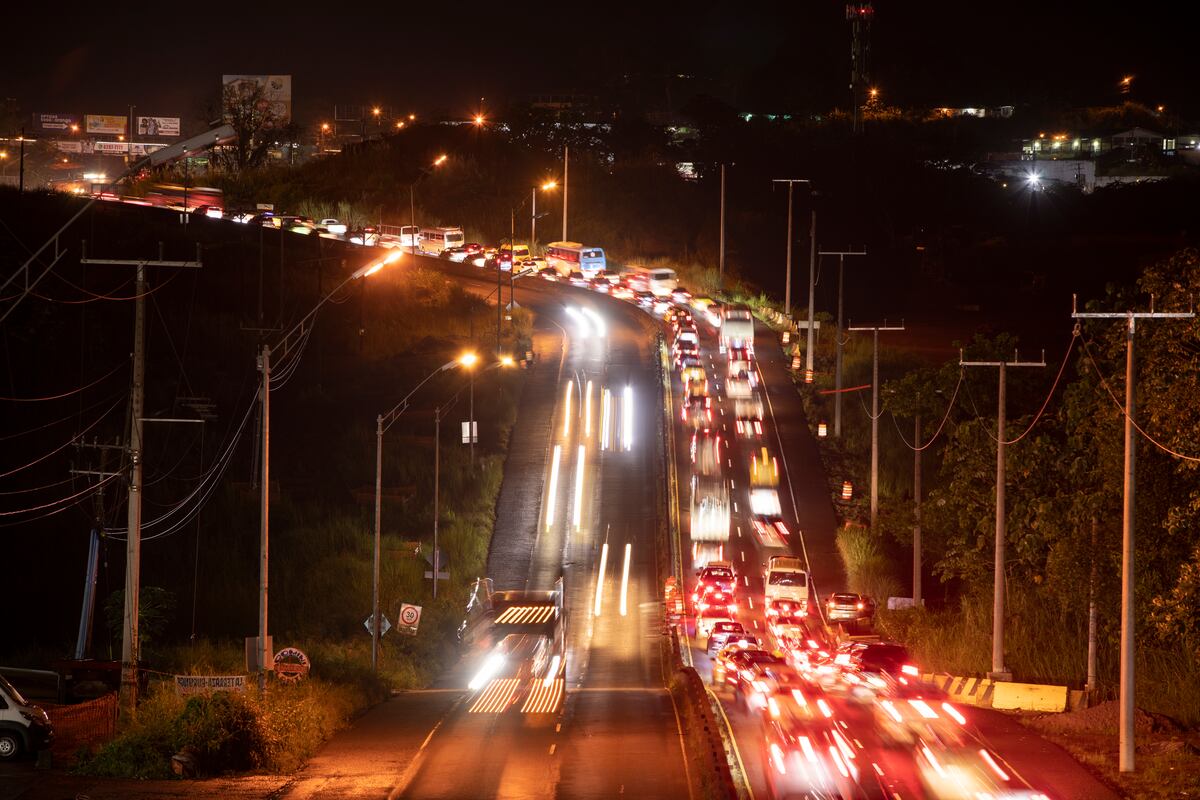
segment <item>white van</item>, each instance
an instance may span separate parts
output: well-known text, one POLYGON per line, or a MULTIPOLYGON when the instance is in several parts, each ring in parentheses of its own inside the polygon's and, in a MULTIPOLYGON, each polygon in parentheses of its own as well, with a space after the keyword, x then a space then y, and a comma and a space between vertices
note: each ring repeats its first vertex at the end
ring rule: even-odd
POLYGON ((767 602, 777 599, 787 599, 808 605, 809 595, 809 579, 802 560, 794 556, 775 556, 770 558, 764 576, 765 597, 767 602))
POLYGON ((54 733, 47 713, 39 707, 30 703, 0 674, 0 762, 13 760, 25 753, 33 753, 48 748, 53 743, 54 733))

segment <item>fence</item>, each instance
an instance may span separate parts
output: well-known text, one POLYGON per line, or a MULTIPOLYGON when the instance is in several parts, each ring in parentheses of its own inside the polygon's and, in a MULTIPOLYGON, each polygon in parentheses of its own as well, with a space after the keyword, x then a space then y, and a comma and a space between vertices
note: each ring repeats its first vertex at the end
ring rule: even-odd
POLYGON ((74 705, 43 705, 49 716, 55 732, 54 751, 65 754, 72 754, 82 746, 96 746, 110 739, 115 735, 118 710, 118 697, 116 693, 109 693, 97 699, 74 705))

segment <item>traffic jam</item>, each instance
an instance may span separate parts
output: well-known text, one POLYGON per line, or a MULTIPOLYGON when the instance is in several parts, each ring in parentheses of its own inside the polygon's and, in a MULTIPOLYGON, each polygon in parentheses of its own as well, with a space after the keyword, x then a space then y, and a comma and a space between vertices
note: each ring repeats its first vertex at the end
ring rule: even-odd
POLYGON ((667 602, 689 644, 686 655, 721 704, 735 742, 736 760, 756 794, 772 797, 1041 798, 980 736, 970 720, 972 710, 959 708, 940 689, 921 682, 921 671, 902 644, 885 640, 874 632, 875 603, 870 597, 839 591, 818 598, 799 531, 790 530, 779 495, 785 472, 766 421, 761 373, 755 357, 753 319, 746 307, 673 305, 665 314, 678 393, 678 447, 680 506, 688 535, 692 578, 686 586, 667 585, 667 602))

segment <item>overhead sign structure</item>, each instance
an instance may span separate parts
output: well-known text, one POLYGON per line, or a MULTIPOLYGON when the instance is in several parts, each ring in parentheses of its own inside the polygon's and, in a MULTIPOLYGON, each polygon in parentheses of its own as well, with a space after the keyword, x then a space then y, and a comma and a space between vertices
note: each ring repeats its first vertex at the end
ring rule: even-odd
POLYGON ((421 606, 404 603, 401 607, 398 620, 397 630, 412 635, 416 634, 418 628, 422 610, 421 606))
POLYGON ((125 134, 128 121, 125 116, 117 115, 97 115, 89 114, 85 116, 87 133, 120 135, 125 134))
POLYGON ((137 121, 137 136, 155 136, 174 137, 180 135, 181 126, 179 117, 148 117, 138 116, 137 121))
MULTIPOLYGON (((391 630, 392 626, 386 615, 381 615, 380 628, 380 636, 382 636, 391 630)), ((368 633, 373 633, 373 625, 374 615, 370 615, 363 623, 368 633)))
POLYGON ((222 86, 249 84, 262 88, 264 100, 269 106, 277 126, 283 126, 291 121, 292 111, 292 75, 222 75, 222 86))
POLYGON ((311 665, 307 655, 297 648, 289 647, 278 651, 274 657, 274 670, 278 679, 288 683, 297 683, 308 675, 311 665))
POLYGON ((77 115, 69 114, 43 113, 34 113, 33 118, 33 127, 38 130, 45 131, 65 131, 78 130, 79 119, 77 115))
POLYGON ((243 693, 246 689, 246 675, 205 676, 187 675, 175 675, 175 685, 177 696, 189 696, 203 694, 210 694, 217 691, 229 691, 243 693))

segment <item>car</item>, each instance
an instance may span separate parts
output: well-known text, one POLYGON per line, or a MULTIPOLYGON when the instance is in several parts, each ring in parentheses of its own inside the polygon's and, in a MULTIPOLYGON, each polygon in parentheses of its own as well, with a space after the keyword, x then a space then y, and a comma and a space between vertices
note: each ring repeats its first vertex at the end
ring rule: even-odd
POLYGON ((692 296, 689 291, 682 287, 678 287, 669 294, 672 301, 679 304, 684 305, 690 302, 692 296))
POLYGON ((55 736, 53 727, 46 711, 26 700, 22 695, 4 676, 0 674, 0 762, 11 761, 25 754, 33 754, 52 746, 55 736))
POLYGON ((698 333, 694 327, 683 327, 677 331, 673 341, 673 346, 677 348, 682 342, 690 342, 699 345, 699 340, 698 333))
POLYGON ((711 398, 706 396, 689 396, 684 399, 681 408, 681 419, 691 430, 708 432, 712 426, 712 419, 711 398))
POLYGON ((864 595, 852 593, 835 593, 830 595, 826 603, 826 617, 829 622, 849 623, 851 627, 865 624, 870 625, 875 614, 876 604, 870 597, 864 595))
POLYGON ((728 642, 718 650, 713 658, 712 667, 712 683, 716 688, 736 680, 736 674, 731 678, 730 673, 735 669, 732 665, 733 658, 739 653, 748 650, 762 650, 762 642, 755 636, 748 635, 743 637, 739 637, 728 642))
POLYGON ((635 298, 638 306, 647 309, 651 309, 654 305, 657 299, 655 295, 648 291, 635 291, 635 298))
POLYGON ((843 643, 831 654, 831 659, 834 664, 844 669, 852 669, 865 674, 887 674, 903 680, 919 679, 919 669, 913 663, 907 648, 895 641, 872 641, 868 642, 851 640, 843 643))
POLYGON ((719 623, 733 621, 732 616, 726 606, 713 606, 697 611, 695 616, 696 622, 696 635, 697 639, 707 640, 713 627, 719 623))
POLYGON ((711 656, 731 639, 740 639, 749 635, 742 623, 734 621, 716 623, 710 632, 706 646, 707 654, 711 656))
POLYGON ((891 797, 894 793, 882 786, 882 769, 859 760, 860 752, 826 713, 832 707, 818 690, 797 688, 786 692, 776 693, 767 699, 767 713, 763 714, 762 769, 770 797, 891 797))
POLYGON ((571 271, 567 278, 567 282, 576 287, 581 288, 589 288, 591 282, 579 271, 571 271))
POLYGON ((326 218, 321 220, 317 223, 317 227, 325 229, 327 232, 338 235, 345 235, 348 229, 347 224, 342 222, 335 218, 326 218))
POLYGON ((627 286, 618 283, 613 285, 610 293, 612 297, 623 300, 634 300, 634 293, 632 289, 627 286))
POLYGON ((786 616, 800 616, 802 617, 807 615, 807 609, 806 605, 798 600, 789 598, 775 598, 767 601, 764 609, 764 613, 768 621, 775 617, 786 616))
POLYGON ((598 276, 590 279, 588 288, 593 291, 605 294, 609 294, 612 287, 610 283, 602 277, 598 276))
POLYGON ((451 247, 441 251, 439 257, 455 263, 463 263, 469 254, 465 247, 451 247))
POLYGON ((742 648, 730 656, 725 662, 722 676, 723 680, 719 684, 716 679, 716 672, 714 668, 714 686, 722 685, 736 690, 739 680, 752 680, 757 673, 760 665, 786 665, 786 661, 781 655, 758 648, 742 648))
POLYGON ((650 310, 656 315, 659 316, 665 315, 670 308, 670 300, 664 297, 656 296, 655 300, 650 310))
POLYGON ((686 390, 693 382, 703 384, 707 393, 707 374, 699 358, 693 357, 684 360, 681 366, 681 380, 686 390))
POLYGON ((800 673, 781 659, 782 663, 769 662, 765 661, 757 663, 741 673, 734 687, 736 701, 747 711, 766 710, 770 698, 793 689, 812 691, 811 686, 800 673))
POLYGON ((538 271, 538 276, 547 281, 555 282, 559 281, 560 277, 556 269, 552 267, 546 267, 538 271))
POLYGON ((705 586, 715 586, 731 593, 736 589, 737 578, 731 562, 727 561, 712 561, 697 572, 698 581, 693 596, 693 601, 697 599, 705 586))
POLYGON ((694 604, 697 613, 706 612, 713 609, 719 609, 731 618, 736 614, 738 609, 735 597, 733 592, 722 588, 710 586, 700 593, 694 604))
POLYGON ((467 261, 477 267, 484 268, 495 268, 496 264, 493 262, 498 251, 494 248, 484 248, 472 255, 468 256, 467 261))
POLYGON ((374 227, 368 227, 348 233, 348 242, 359 245, 375 246, 379 244, 380 235, 374 227))
POLYGON ((814 638, 813 628, 809 626, 809 617, 798 614, 788 614, 768 618, 767 626, 780 648, 793 654, 806 653, 810 650, 820 649, 819 638, 814 638))
POLYGON ((700 354, 698 345, 694 342, 686 341, 681 341, 674 348, 674 362, 676 366, 681 366, 684 358, 691 356, 698 358, 700 354))

